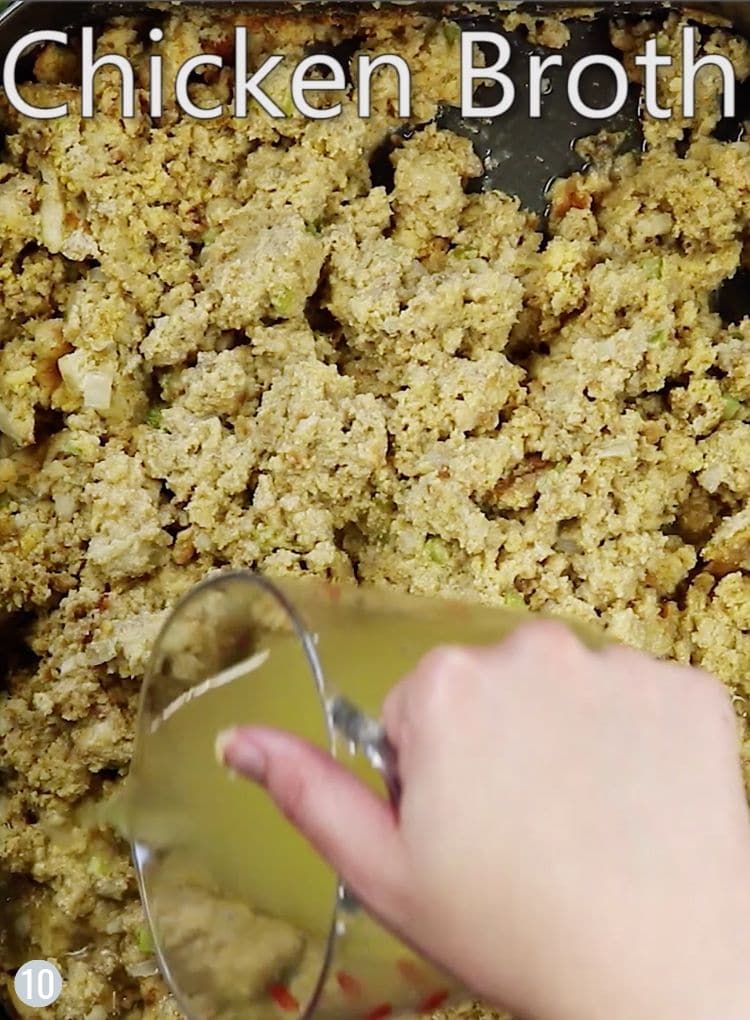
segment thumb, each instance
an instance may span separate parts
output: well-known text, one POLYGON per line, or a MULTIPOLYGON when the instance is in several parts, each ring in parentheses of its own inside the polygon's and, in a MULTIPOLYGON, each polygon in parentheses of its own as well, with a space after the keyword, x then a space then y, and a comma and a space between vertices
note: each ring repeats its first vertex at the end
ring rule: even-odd
POLYGON ((395 814, 385 799, 378 796, 324 751, 293 735, 279 730, 257 727, 237 727, 217 737, 217 755, 220 761, 236 772, 261 784, 281 811, 331 865, 345 883, 368 908, 388 923, 397 925, 404 909, 404 895, 409 886, 406 877, 406 854, 400 838, 395 814))

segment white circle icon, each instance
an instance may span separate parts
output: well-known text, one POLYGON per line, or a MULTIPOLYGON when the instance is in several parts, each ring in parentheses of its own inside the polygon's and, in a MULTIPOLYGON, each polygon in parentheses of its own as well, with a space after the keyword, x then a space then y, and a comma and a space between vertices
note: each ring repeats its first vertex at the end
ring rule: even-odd
POLYGON ((62 989, 62 977, 57 967, 51 962, 40 960, 31 960, 20 967, 15 976, 14 981, 15 993, 20 1002, 27 1006, 41 1008, 48 1007, 58 999, 62 989))

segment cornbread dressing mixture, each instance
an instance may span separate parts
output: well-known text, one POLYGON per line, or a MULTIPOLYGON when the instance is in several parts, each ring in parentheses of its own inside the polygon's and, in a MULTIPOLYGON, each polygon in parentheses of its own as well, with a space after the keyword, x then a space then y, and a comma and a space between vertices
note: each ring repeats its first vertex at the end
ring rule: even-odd
MULTIPOLYGON (((24 120, 3 100, 0 193, 0 625, 8 663, 1 703, 0 957, 5 999, 19 1016, 36 1016, 13 999, 12 971, 30 958, 54 959, 65 977, 63 995, 45 1014, 51 1020, 172 1019, 180 1016, 157 974, 125 845, 86 822, 91 805, 112 795, 129 767, 138 689, 155 635, 176 597, 211 571, 231 564, 277 574, 297 572, 548 610, 603 625, 616 639, 714 672, 734 691, 750 790, 750 425, 750 319, 727 325, 715 310, 716 289, 750 262, 750 144, 719 140, 721 75, 708 69, 699 78, 696 120, 644 121, 645 152, 616 156, 604 137, 590 144, 591 167, 554 187, 548 232, 509 195, 471 188, 484 169, 470 142, 431 124, 440 104, 458 103, 459 41, 456 25, 407 11, 278 15, 174 7, 110 22, 99 38, 98 53, 123 52, 145 77, 155 19, 163 26, 166 76, 199 51, 230 54, 237 21, 248 26, 253 67, 274 52, 285 55, 267 90, 290 114, 289 75, 309 44, 402 54, 412 70, 415 129, 400 137, 395 74, 374 74, 374 115, 360 119, 353 90, 332 120, 271 119, 251 103, 249 118, 198 122, 172 107, 154 124, 141 103, 133 120, 121 120, 118 72, 97 75, 97 117, 81 120, 75 58, 52 44, 38 54, 24 95, 41 106, 70 101, 71 115, 55 121, 24 120)), ((676 62, 660 88, 663 106, 680 96, 679 14, 664 21, 612 23, 611 38, 637 81, 633 57, 651 33, 676 62)), ((741 81, 750 75, 750 47, 727 28, 703 29, 703 51, 729 55, 741 81)), ((190 87, 198 105, 230 102, 230 72, 209 68, 190 87)), ((531 27, 546 44, 564 44, 565 28, 549 19, 531 27)), ((323 92, 309 101, 329 105, 339 97, 323 92)))

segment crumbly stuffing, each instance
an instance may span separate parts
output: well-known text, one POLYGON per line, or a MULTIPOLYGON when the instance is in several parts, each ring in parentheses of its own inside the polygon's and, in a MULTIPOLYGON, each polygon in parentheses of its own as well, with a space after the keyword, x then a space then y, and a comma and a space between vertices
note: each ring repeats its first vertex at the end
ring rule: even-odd
MULTIPOLYGON (((63 996, 46 1012, 52 1020, 176 1020, 179 1013, 152 969, 133 875, 122 843, 90 825, 91 806, 113 795, 128 769, 139 685, 154 637, 176 597, 211 570, 232 564, 274 574, 301 573, 556 612, 603 626, 614 639, 715 672, 733 691, 750 789, 750 319, 727 325, 715 309, 716 288, 750 263, 750 143, 718 140, 718 80, 702 77, 695 123, 644 121, 644 153, 595 158, 588 170, 554 186, 547 230, 511 196, 470 188, 483 168, 469 141, 432 123, 440 103, 456 101, 459 50, 455 26, 406 11, 284 17, 194 7, 161 10, 167 75, 198 50, 230 49, 235 21, 249 25, 253 60, 282 52, 293 65, 311 40, 330 47, 354 38, 364 52, 399 52, 413 68, 416 130, 400 135, 394 80, 376 76, 374 116, 361 120, 350 93, 338 119, 274 121, 252 108, 247 120, 194 121, 170 107, 153 123, 140 103, 131 122, 117 116, 118 80, 106 72, 96 79, 101 115, 83 121, 69 54, 52 45, 39 54, 27 91, 41 106, 69 100, 71 116, 55 121, 26 121, 3 102, 0 162, 0 631, 10 652, 0 704, 2 800, 0 961, 6 1001, 11 1002, 13 969, 29 958, 54 958, 66 976, 63 996)), ((612 25, 612 39, 635 80, 633 54, 646 36, 657 32, 662 50, 676 53, 680 15, 612 25)), ((141 19, 113 19, 99 38, 99 51, 122 51, 144 72, 150 44, 141 19)), ((717 26, 704 32, 704 49, 729 55, 742 81, 750 74, 749 44, 717 26)), ((212 70, 191 86, 195 102, 227 101, 228 78, 212 70)), ((568 29, 547 18, 532 27, 540 43, 563 45, 568 29)), ((662 99, 680 93, 679 65, 664 82, 662 99)), ((270 90, 283 106, 289 83, 279 69, 270 90)), ((468 1006, 455 1017, 485 1015, 468 1006)))

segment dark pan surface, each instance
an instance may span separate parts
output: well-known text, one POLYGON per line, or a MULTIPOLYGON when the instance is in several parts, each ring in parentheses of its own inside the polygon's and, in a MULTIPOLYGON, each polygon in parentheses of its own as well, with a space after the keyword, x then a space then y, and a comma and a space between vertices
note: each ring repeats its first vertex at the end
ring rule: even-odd
MULTIPOLYGON (((584 160, 575 153, 575 142, 604 129, 624 134, 620 150, 641 149, 642 137, 638 115, 639 90, 633 86, 623 111, 606 121, 588 118, 576 112, 569 102, 565 84, 571 67, 582 57, 591 53, 617 55, 609 40, 607 14, 570 23, 571 40, 563 49, 558 51, 531 44, 518 31, 511 34, 512 57, 507 72, 517 86, 516 102, 504 116, 487 120, 464 120, 459 108, 447 108, 440 119, 441 125, 470 138, 487 169, 480 185, 484 189, 499 189, 518 196, 523 205, 543 215, 546 209, 548 186, 554 179, 584 168, 584 160), (550 89, 543 99, 541 120, 531 120, 528 115, 528 64, 530 55, 548 56, 559 52, 564 66, 544 72, 550 89)), ((606 69, 594 67, 582 80, 581 96, 589 107, 606 107, 612 100, 615 88, 612 76, 606 69)), ((498 31, 498 20, 488 17, 464 19, 461 24, 471 30, 498 31)), ((480 86, 476 102, 488 105, 499 101, 502 91, 499 86, 480 86)), ((488 63, 497 55, 488 47, 488 63)))
MULTIPOLYGON (((543 215, 547 208, 549 181, 585 167, 574 148, 577 141, 604 128, 623 133, 621 149, 640 149, 642 142, 638 115, 639 93, 634 87, 624 109, 616 118, 605 122, 587 119, 571 110, 564 84, 570 66, 587 53, 614 53, 608 40, 607 19, 613 15, 633 16, 664 13, 667 7, 654 3, 599 3, 600 14, 570 23, 572 41, 563 51, 553 51, 529 43, 520 32, 512 33, 513 54, 508 72, 515 82, 518 93, 513 108, 500 119, 467 121, 457 108, 447 107, 439 114, 438 124, 470 138, 485 166, 485 175, 473 184, 480 189, 499 189, 517 195, 525 205, 543 215), (541 122, 528 119, 528 58, 533 52, 543 56, 560 52, 565 66, 548 71, 551 89, 544 99, 544 113, 541 122)), ((96 24, 116 14, 133 13, 141 4, 136 0, 99 0, 94 4, 78 0, 29 0, 11 5, 0 19, 0 61, 17 38, 38 28, 75 28, 83 24, 96 24)), ((736 321, 747 313, 750 279, 740 274, 716 298, 725 321, 736 321)), ((613 84, 609 72, 595 69, 583 79, 582 98, 592 106, 606 106, 611 99, 613 84)), ((692 9, 702 6, 733 18, 738 29, 750 32, 750 0, 744 3, 691 4, 692 9)), ((750 87, 739 90, 738 116, 734 122, 720 124, 721 136, 731 141, 744 131, 744 120, 750 121, 750 87)), ((463 29, 499 31, 501 18, 488 14, 456 16, 463 29)), ((523 4, 524 10, 548 12, 554 3, 523 4)), ((8 1006, 0 1000, 0 1020, 14 1020, 8 1006)), ((488 104, 496 101, 495 89, 485 89, 482 100, 488 104)), ((382 164, 387 174, 389 140, 384 138, 382 164)), ((424 125, 414 123, 400 129, 404 135, 421 129, 424 125)), ((435 3, 422 5, 435 11, 452 5, 435 3)), ((359 0, 346 0, 338 6, 352 6, 359 0)), ((223 4, 228 0, 202 0, 223 4)), ((280 6, 272 0, 264 6, 280 6)))

